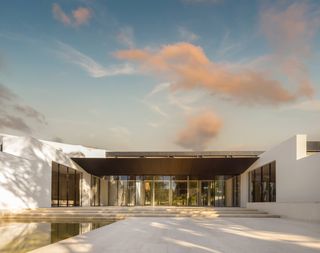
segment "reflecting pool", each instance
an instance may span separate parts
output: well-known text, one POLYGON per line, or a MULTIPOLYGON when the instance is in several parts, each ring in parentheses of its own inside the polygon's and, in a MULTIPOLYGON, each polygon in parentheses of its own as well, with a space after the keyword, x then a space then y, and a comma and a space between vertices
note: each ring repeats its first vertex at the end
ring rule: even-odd
POLYGON ((42 247, 70 237, 85 233, 98 228, 115 222, 114 220, 110 220, 110 221, 78 223, 56 223, 20 222, 0 222, 0 253, 22 253, 30 251, 34 249, 42 247))

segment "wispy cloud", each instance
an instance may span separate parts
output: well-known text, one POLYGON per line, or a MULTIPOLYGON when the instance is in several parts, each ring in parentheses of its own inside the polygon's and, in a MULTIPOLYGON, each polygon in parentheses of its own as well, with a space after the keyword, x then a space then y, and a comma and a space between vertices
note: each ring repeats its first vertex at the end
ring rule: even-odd
POLYGON ((307 2, 301 2, 297 1, 284 8, 279 8, 271 7, 263 9, 261 16, 261 26, 263 34, 269 43, 274 53, 272 56, 272 65, 286 75, 289 80, 295 83, 299 86, 299 93, 310 97, 314 92, 307 68, 307 63, 313 52, 313 40, 316 33, 319 29, 320 23, 319 12, 320 14, 320 8, 307 4, 307 2))
POLYGON ((88 23, 92 15, 92 11, 90 9, 83 7, 77 7, 79 8, 73 10, 71 14, 66 14, 62 9, 59 4, 55 3, 52 6, 52 12, 55 19, 67 26, 76 27, 78 27, 84 24, 88 23))
POLYGON ((43 126, 47 124, 46 120, 43 114, 42 114, 33 108, 21 102, 20 98, 4 85, 0 84, 0 129, 18 130, 19 131, 24 132, 29 134, 33 132, 32 128, 31 123, 35 123, 43 126))
POLYGON ((213 113, 209 111, 204 111, 188 118, 186 124, 185 128, 178 132, 176 138, 175 143, 184 148, 189 149, 198 150, 202 150, 206 149, 212 140, 217 136, 221 129, 222 125, 222 121, 213 113))
POLYGON ((78 66, 87 72, 91 77, 98 78, 109 76, 121 75, 134 73, 134 69, 130 65, 126 64, 118 66, 105 67, 98 63, 94 60, 88 56, 72 47, 71 46, 61 42, 58 42, 59 49, 57 52, 63 59, 78 66))
POLYGON ((135 46, 134 39, 134 32, 133 28, 129 26, 124 26, 126 27, 121 27, 117 35, 117 40, 122 44, 127 47, 132 48, 135 46))
POLYGON ((261 72, 250 69, 241 69, 234 71, 224 64, 220 64, 209 60, 201 47, 188 43, 177 43, 163 46, 158 51, 151 51, 147 49, 136 49, 119 51, 114 55, 121 59, 137 62, 140 66, 141 72, 150 73, 170 80, 174 90, 183 90, 204 89, 221 96, 243 104, 277 104, 290 102, 296 100, 300 95, 291 92, 284 87, 281 82, 268 76, 261 72))
POLYGON ((195 41, 199 39, 199 36, 186 28, 187 27, 179 26, 178 28, 178 32, 181 40, 189 42, 191 42, 195 41))
POLYGON ((291 105, 283 108, 285 110, 298 110, 303 111, 316 112, 320 112, 320 100, 313 99, 313 100, 302 101, 302 102, 291 105))
POLYGON ((241 43, 237 41, 236 43, 231 37, 230 39, 230 31, 227 31, 223 37, 220 43, 220 45, 218 49, 217 54, 220 57, 224 57, 237 51, 241 48, 241 43))
POLYGON ((147 97, 150 97, 159 93, 160 92, 167 90, 169 88, 170 88, 171 83, 167 82, 162 83, 158 84, 147 94, 146 98, 147 97))

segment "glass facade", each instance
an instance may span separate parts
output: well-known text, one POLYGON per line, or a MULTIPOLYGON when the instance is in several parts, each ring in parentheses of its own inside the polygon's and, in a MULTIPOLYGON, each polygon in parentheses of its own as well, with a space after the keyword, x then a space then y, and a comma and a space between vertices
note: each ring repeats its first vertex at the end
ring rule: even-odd
POLYGON ((81 206, 81 200, 80 196, 81 190, 81 181, 82 173, 75 170, 66 166, 53 162, 52 165, 52 182, 51 191, 52 195, 51 200, 51 204, 53 207, 62 206, 60 207, 73 206, 81 206))
POLYGON ((100 206, 100 178, 95 176, 91 175, 91 200, 90 202, 91 206, 100 206))
POLYGON ((276 200, 276 165, 275 161, 274 161, 256 169, 249 172, 249 197, 250 195, 249 201, 252 202, 275 202, 276 200))
MULTIPOLYGON (((106 176, 107 184, 108 205, 113 206, 166 206, 213 206, 222 207, 226 206, 226 186, 225 182, 226 178, 222 175, 210 180, 202 180, 192 179, 186 176, 182 177, 168 176, 106 176)), ((238 207, 239 203, 240 193, 239 178, 237 179, 231 179, 234 183, 233 192, 231 196, 234 200, 230 202, 238 207)))

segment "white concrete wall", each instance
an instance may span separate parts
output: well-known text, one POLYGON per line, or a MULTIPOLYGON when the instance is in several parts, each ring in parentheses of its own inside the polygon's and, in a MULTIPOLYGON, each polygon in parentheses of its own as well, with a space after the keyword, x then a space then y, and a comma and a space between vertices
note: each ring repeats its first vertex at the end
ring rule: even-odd
POLYGON ((82 186, 82 206, 90 206, 90 175, 61 151, 46 143, 31 137, 22 137, 18 136, 2 135, 3 150, 0 161, 0 197, 5 193, 6 198, 0 198, 0 209, 15 208, 26 208, 47 207, 51 207, 51 169, 53 161, 67 166, 83 173, 82 186), (10 202, 6 199, 11 195, 10 202), (26 189, 28 185, 30 185, 30 189, 26 189))
POLYGON ((6 153, 0 152, 0 209, 15 209, 24 208, 47 207, 51 206, 51 168, 44 162, 17 157, 6 153))
POLYGON ((320 201, 320 154, 314 154, 310 156, 307 156, 306 147, 306 135, 296 135, 268 151, 260 155, 260 157, 246 172, 241 175, 241 206, 255 207, 267 210, 269 207, 273 214, 278 214, 289 217, 301 219, 313 217, 314 209, 307 210, 302 206, 316 206, 320 201), (248 172, 273 161, 276 161, 276 203, 248 203, 248 172), (293 207, 295 205, 297 211, 289 210, 289 207, 293 207), (287 207, 287 212, 285 212, 286 208, 287 207))

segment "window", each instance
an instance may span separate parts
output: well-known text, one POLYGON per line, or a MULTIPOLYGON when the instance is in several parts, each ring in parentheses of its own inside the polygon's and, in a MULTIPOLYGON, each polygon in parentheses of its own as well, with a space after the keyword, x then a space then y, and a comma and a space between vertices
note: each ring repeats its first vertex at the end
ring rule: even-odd
POLYGON ((51 194, 51 204, 53 207, 70 206, 80 206, 81 204, 80 198, 81 188, 81 181, 82 173, 75 170, 66 166, 53 162, 52 165, 52 178, 51 183, 52 181, 51 194))
POLYGON ((249 172, 249 201, 252 202, 275 202, 276 200, 276 175, 275 177, 276 169, 276 165, 275 161, 249 172))

